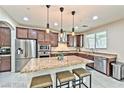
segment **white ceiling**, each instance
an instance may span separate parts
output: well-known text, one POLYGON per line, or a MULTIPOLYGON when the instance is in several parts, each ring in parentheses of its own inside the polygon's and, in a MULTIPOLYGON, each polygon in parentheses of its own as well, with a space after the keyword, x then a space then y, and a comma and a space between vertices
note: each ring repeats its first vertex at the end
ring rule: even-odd
MULTIPOLYGON (((120 19, 124 18, 124 6, 118 5, 119 6, 115 5, 63 5, 64 9, 63 16, 63 29, 66 31, 71 31, 72 27, 72 18, 71 11, 74 10, 76 11, 75 18, 75 26, 79 26, 79 29, 76 29, 76 32, 81 31, 85 31, 89 29, 91 29, 95 27, 109 23, 120 19), (100 18, 97 20, 92 20, 93 15, 94 16, 98 16, 100 18), (88 25, 88 27, 87 28, 81 27, 83 25, 88 25)), ((15 20, 18 24, 23 26, 24 25, 34 27, 40 27, 45 28, 46 26, 46 6, 40 5, 22 5, 24 6, 18 5, 13 5, 9 6, 8 5, 4 6, 0 6, 11 18, 15 20), (29 21, 24 21, 23 18, 25 16, 29 17, 29 21)), ((52 5, 50 8, 50 28, 54 29, 59 31, 60 29, 60 10, 58 9, 62 6, 54 5, 52 5), (58 26, 54 26, 54 22, 57 22, 59 24, 58 26)))

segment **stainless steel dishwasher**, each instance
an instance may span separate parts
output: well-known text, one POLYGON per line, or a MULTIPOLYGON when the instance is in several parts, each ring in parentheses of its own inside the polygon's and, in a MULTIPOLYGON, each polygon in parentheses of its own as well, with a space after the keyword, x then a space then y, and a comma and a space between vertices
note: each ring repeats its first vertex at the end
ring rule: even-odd
POLYGON ((106 58, 102 57, 96 57, 98 56, 94 57, 94 68, 99 71, 105 74, 106 74, 107 70, 106 72, 107 61, 106 63, 106 58))

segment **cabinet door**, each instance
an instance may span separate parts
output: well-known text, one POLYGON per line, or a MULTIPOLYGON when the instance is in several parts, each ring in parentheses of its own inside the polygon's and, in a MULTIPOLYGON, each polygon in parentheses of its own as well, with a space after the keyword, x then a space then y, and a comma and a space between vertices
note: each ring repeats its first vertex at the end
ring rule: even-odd
POLYGON ((45 32, 43 30, 39 30, 38 33, 38 41, 44 41, 45 39, 45 32))
POLYGON ((2 33, 2 28, 0 26, 0 46, 2 46, 2 36, 1 31, 2 33))
POLYGON ((28 32, 28 38, 33 39, 37 39, 37 31, 32 29, 29 29, 28 32))
POLYGON ((54 32, 50 33, 50 42, 52 47, 57 47, 58 45, 58 33, 52 33, 54 32))
POLYGON ((28 29, 26 28, 22 28, 18 27, 17 26, 16 31, 17 38, 28 38, 28 29))
POLYGON ((70 35, 67 35, 67 46, 70 47, 74 47, 74 36, 70 35))
POLYGON ((50 32, 49 34, 45 32, 45 40, 43 41, 48 42, 50 41, 50 32))
POLYGON ((81 44, 80 43, 81 38, 80 40, 81 36, 81 35, 76 35, 76 46, 79 47, 80 47, 81 44))
POLYGON ((10 71, 11 69, 11 58, 9 57, 1 57, 0 70, 1 71, 10 71))
POLYGON ((0 45, 3 46, 10 46, 11 44, 11 30, 10 29, 6 27, 2 27, 1 29, 0 27, 0 45))
POLYGON ((82 35, 82 42, 81 40, 82 44, 81 47, 84 47, 84 35, 82 35))

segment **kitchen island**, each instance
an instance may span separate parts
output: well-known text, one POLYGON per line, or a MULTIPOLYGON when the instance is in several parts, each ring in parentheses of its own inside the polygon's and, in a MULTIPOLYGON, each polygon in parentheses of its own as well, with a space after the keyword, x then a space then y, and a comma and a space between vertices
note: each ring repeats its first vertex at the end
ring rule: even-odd
MULTIPOLYGON (((54 57, 40 58, 34 58, 29 61, 24 67, 21 71, 21 73, 28 73, 28 75, 30 75, 32 77, 41 75, 50 74, 51 74, 53 82, 53 87, 55 87, 55 74, 58 72, 68 70, 72 71, 70 70, 81 67, 85 68, 86 64, 88 63, 92 63, 93 61, 83 58, 72 55, 73 56, 64 56, 64 60, 60 61, 56 58, 58 57, 54 57)), ((30 86, 30 83, 29 84, 30 86)))
POLYGON ((84 58, 89 60, 93 60, 94 62, 95 63, 91 63, 87 64, 87 66, 92 68, 107 75, 107 76, 111 76, 112 74, 112 67, 111 63, 116 63, 117 55, 117 54, 104 53, 98 52, 83 51, 78 52, 73 50, 74 51, 53 51, 51 54, 51 56, 55 56, 59 54, 61 52, 66 56, 72 55, 76 55, 76 56, 84 58), (106 62, 105 62, 103 67, 103 62, 102 64, 100 60, 99 63, 95 62, 94 58, 97 58, 95 57, 100 58, 104 58, 106 62))

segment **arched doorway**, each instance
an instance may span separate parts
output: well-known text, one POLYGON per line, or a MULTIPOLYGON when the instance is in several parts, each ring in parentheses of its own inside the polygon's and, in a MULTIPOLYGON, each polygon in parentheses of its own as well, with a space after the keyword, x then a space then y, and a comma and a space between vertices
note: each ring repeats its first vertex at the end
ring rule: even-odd
POLYGON ((8 20, 2 19, 0 19, 0 24, 2 24, 8 27, 9 27, 10 31, 11 35, 10 33, 11 37, 10 35, 11 39, 10 42, 11 40, 11 48, 10 46, 11 54, 10 52, 11 60, 11 72, 15 72, 15 51, 14 53, 15 49, 15 45, 16 33, 16 28, 12 23, 7 21, 8 20))

